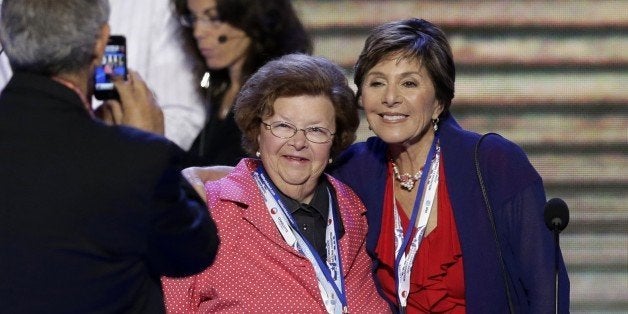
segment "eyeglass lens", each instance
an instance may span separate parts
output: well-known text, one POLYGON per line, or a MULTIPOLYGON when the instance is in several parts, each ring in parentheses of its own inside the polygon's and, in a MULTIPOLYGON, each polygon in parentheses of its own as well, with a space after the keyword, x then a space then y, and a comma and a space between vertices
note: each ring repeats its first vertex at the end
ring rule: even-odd
POLYGON ((299 131, 303 131, 307 140, 316 143, 325 143, 331 140, 332 136, 334 135, 331 131, 326 128, 322 127, 310 127, 303 129, 299 129, 292 125, 286 122, 277 121, 270 124, 263 123, 271 132, 271 133, 277 137, 285 139, 287 138, 291 138, 299 131))

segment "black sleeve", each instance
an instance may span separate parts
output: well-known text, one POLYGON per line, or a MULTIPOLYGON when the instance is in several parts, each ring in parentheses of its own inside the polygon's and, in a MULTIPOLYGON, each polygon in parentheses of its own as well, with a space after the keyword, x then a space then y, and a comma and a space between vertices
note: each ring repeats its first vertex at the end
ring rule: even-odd
POLYGON ((151 268, 161 275, 173 277, 192 275, 203 270, 213 262, 217 252, 219 244, 216 225, 211 218, 207 208, 180 173, 180 169, 171 163, 166 168, 155 188, 151 221, 148 252, 151 268))

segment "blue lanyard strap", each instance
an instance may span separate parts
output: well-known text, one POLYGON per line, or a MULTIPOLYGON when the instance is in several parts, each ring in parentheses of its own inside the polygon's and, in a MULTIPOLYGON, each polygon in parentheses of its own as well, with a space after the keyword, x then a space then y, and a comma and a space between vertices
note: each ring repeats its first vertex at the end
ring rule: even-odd
POLYGON ((327 260, 325 264, 318 253, 307 239, 303 236, 294 219, 283 203, 274 185, 268 179, 263 167, 259 166, 253 174, 253 176, 265 199, 266 204, 277 227, 287 243, 304 255, 311 262, 315 269, 322 297, 326 308, 329 313, 343 313, 347 311, 347 304, 344 279, 342 275, 342 265, 340 257, 340 250, 336 234, 338 219, 329 190, 327 190, 329 203, 328 225, 326 229, 326 238, 327 260), (275 211, 275 207, 279 209, 275 211))
MULTIPOLYGON (((410 220, 400 245, 397 240, 401 237, 401 231, 394 230, 396 234, 395 241, 396 246, 395 269, 395 278, 400 309, 404 310, 409 292, 409 279, 412 262, 410 259, 414 259, 414 254, 417 252, 421 242, 433 203, 433 198, 438 178, 438 169, 431 169, 438 166, 437 156, 439 152, 438 145, 438 137, 435 135, 424 165, 419 185, 410 220), (421 218, 421 224, 413 240, 412 235, 417 223, 417 221, 422 206, 426 217, 421 218), (428 179, 430 183, 429 188, 429 192, 424 196, 426 199, 422 201, 428 179), (410 242, 412 242, 411 252, 406 255, 406 250, 410 242), (403 272, 400 272, 403 266, 403 272), (402 285, 405 288, 401 289, 402 285)), ((399 224, 396 203, 392 203, 395 211, 396 225, 399 224)), ((400 224, 394 228, 401 228, 400 224)))

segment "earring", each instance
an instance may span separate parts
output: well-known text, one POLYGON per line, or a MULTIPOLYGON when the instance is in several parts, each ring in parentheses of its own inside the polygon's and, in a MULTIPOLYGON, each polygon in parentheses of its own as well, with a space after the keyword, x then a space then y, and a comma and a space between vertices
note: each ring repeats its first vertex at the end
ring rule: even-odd
POLYGON ((259 158, 261 157, 261 153, 258 151, 256 151, 255 155, 258 159, 259 158))
POLYGON ((328 164, 331 164, 333 162, 333 158, 329 158, 328 160, 328 164))
POLYGON ((438 131, 438 127, 439 119, 438 117, 434 119, 432 119, 433 128, 434 132, 438 131))

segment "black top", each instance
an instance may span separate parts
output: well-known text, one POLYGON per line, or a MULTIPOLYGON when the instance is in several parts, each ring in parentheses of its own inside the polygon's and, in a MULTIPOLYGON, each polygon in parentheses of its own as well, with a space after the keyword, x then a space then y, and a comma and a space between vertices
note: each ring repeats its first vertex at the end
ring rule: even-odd
POLYGON ((243 157, 247 157, 246 152, 242 149, 241 142, 242 135, 234 119, 234 114, 232 109, 224 120, 219 118, 217 110, 218 106, 212 106, 212 110, 210 110, 208 119, 203 129, 197 137, 189 151, 183 165, 185 167, 195 166, 224 165, 235 166, 243 157))
MULTIPOLYGON (((327 225, 327 219, 329 212, 329 200, 327 190, 334 190, 326 180, 322 180, 317 186, 310 204, 301 203, 288 197, 280 191, 281 200, 290 212, 299 228, 301 233, 306 239, 315 249, 324 262, 326 259, 326 250, 325 233, 327 225)), ((337 238, 340 239, 344 233, 344 229, 338 207, 335 197, 335 193, 330 193, 332 196, 332 203, 336 212, 335 219, 338 223, 337 228, 337 238)))

